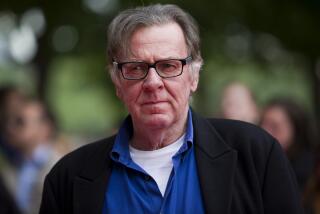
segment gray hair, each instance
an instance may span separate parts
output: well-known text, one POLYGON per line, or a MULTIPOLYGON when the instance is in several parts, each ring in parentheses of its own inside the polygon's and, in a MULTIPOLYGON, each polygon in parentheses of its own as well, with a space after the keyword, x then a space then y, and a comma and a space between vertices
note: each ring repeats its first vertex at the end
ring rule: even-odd
POLYGON ((107 53, 109 57, 109 63, 111 64, 113 59, 120 57, 127 56, 130 52, 130 40, 135 31, 139 28, 144 27, 148 27, 156 25, 161 25, 174 22, 180 26, 184 34, 188 51, 194 61, 198 62, 201 67, 202 59, 200 51, 200 43, 199 32, 197 24, 193 17, 176 5, 168 4, 164 5, 158 4, 153 5, 124 10, 117 15, 110 24, 108 30, 108 34, 107 53))

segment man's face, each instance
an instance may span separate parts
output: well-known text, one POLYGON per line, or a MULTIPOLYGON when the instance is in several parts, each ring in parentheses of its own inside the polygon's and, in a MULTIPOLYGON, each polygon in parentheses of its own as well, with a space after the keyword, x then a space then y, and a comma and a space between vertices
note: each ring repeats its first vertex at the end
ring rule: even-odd
POLYGON ((28 152, 32 151, 35 147, 41 143, 46 143, 49 141, 53 131, 51 125, 48 120, 44 116, 44 110, 40 103, 34 102, 30 102, 28 103, 24 103, 21 107, 19 111, 14 117, 12 117, 8 124, 8 134, 7 132, 9 138, 8 142, 14 147, 24 152, 28 152))
MULTIPOLYGON (((117 96, 123 101, 132 117, 135 127, 161 128, 172 127, 185 119, 188 109, 188 102, 191 92, 196 91, 198 80, 198 72, 193 76, 190 71, 191 66, 188 64, 183 67, 183 72, 181 76, 165 79, 160 77, 156 72, 154 68, 150 68, 149 72, 146 78, 142 80, 125 80, 121 75, 115 81, 117 96)), ((188 55, 185 39, 181 28, 175 23, 170 23, 164 25, 140 28, 133 35, 130 42, 132 55, 125 59, 120 59, 119 62, 128 61, 143 61, 149 63, 153 63, 156 61, 166 59, 185 59, 188 55)))
POLYGON ((293 142, 294 138, 294 128, 292 123, 286 112, 280 107, 276 106, 275 106, 268 108, 264 113, 262 119, 261 126, 266 130, 274 137, 278 140, 283 149, 286 150, 290 147, 293 142))

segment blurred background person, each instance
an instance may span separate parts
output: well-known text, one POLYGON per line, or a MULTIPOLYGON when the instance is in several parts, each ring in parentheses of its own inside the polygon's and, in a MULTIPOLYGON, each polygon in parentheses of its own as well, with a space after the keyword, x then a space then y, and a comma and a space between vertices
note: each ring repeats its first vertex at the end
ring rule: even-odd
MULTIPOLYGON (((12 118, 16 118, 17 115, 24 101, 25 97, 19 89, 13 86, 3 86, 0 90, 0 150, 4 151, 5 153, 10 154, 10 158, 13 159, 16 157, 16 152, 9 143, 5 143, 10 139, 8 139, 7 130, 7 126, 12 119, 12 118)), ((1 164, 1 159, 0 161, 0 166, 1 164)))
POLYGON ((313 171, 315 159, 313 148, 316 143, 316 135, 315 128, 309 116, 303 107, 289 98, 275 98, 266 105, 261 116, 261 126, 278 140, 280 144, 286 153, 296 175, 299 186, 302 194, 304 192, 306 183, 313 171))
POLYGON ((7 181, 6 183, 1 174, 4 174, 3 168, 6 163, 5 159, 8 157, 15 157, 15 152, 6 142, 5 132, 6 134, 5 128, 8 120, 16 115, 19 111, 19 109, 24 101, 25 95, 16 87, 12 85, 5 85, 0 88, 0 214, 17 214, 21 212, 11 193, 8 188, 7 181))
POLYGON ((259 121, 259 111, 254 97, 252 92, 249 87, 244 84, 240 82, 232 82, 225 87, 222 94, 221 105, 221 117, 229 119, 239 120, 255 124, 259 121))
POLYGON ((45 104, 38 100, 34 99, 25 99, 17 108, 15 113, 9 116, 7 114, 3 132, 3 137, 4 141, 2 147, 2 154, 3 158, 1 171, 4 181, 18 206, 24 213, 37 213, 39 208, 41 197, 43 181, 46 174, 58 159, 68 151, 60 148, 65 148, 58 140, 58 134, 56 122, 53 116, 45 104))

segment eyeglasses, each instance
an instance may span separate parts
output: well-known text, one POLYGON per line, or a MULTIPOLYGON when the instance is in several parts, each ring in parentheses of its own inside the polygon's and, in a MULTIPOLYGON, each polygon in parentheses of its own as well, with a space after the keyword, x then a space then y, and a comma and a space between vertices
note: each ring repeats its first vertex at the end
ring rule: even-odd
POLYGON ((131 80, 139 80, 144 79, 147 75, 150 69, 150 68, 154 68, 159 76, 163 78, 171 78, 179 76, 183 73, 183 68, 184 66, 192 61, 192 56, 188 56, 187 58, 183 59, 171 59, 156 61, 155 63, 151 64, 144 62, 135 61, 131 62, 125 62, 119 63, 115 61, 113 61, 113 65, 117 67, 121 72, 122 75, 124 79, 131 80))

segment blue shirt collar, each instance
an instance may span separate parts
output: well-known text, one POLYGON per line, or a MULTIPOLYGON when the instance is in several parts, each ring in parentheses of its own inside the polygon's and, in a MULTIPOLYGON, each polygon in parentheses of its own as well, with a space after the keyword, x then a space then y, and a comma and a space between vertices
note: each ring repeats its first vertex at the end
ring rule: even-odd
POLYGON ((191 142, 193 145, 193 127, 192 116, 192 112, 190 108, 189 109, 188 114, 187 125, 186 130, 186 134, 185 141, 187 142, 191 142))
MULTIPOLYGON (((133 134, 133 128, 132 121, 130 116, 128 116, 123 122, 121 125, 118 133, 115 140, 115 143, 111 152, 111 159, 117 162, 127 165, 132 161, 129 150, 129 142, 133 134)), ((190 108, 189 107, 188 114, 186 132, 184 143, 180 149, 177 154, 180 154, 186 151, 193 146, 193 132, 192 113, 190 108)))

